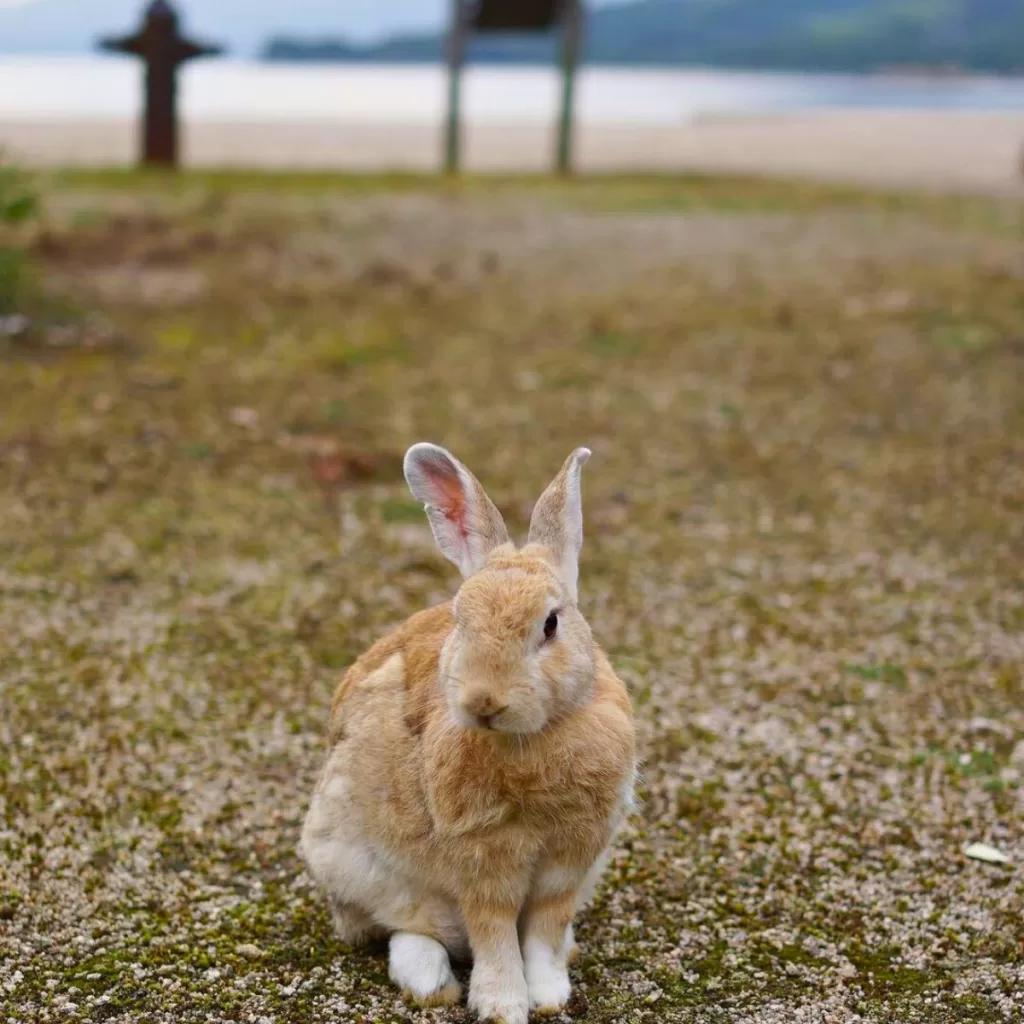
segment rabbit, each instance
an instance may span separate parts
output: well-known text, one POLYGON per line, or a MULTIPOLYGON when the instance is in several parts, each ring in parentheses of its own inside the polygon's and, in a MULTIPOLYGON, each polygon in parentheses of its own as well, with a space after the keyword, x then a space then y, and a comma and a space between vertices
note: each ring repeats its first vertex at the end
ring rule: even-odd
POLYGON ((404 458, 404 475, 414 498, 423 503, 437 545, 464 577, 453 601, 418 613, 363 654, 346 672, 333 699, 328 730, 329 750, 303 825, 300 848, 311 878, 328 902, 336 932, 346 944, 389 936, 389 975, 407 999, 425 1006, 457 1003, 462 994, 449 960, 472 960, 468 1004, 481 1019, 526 1024, 529 1012, 558 1013, 571 997, 568 963, 576 953, 572 918, 593 892, 617 830, 631 809, 636 770, 632 701, 577 607, 578 559, 583 537, 580 474, 590 450, 575 449, 535 506, 525 547, 515 549, 500 513, 471 472, 442 447, 420 442, 404 458))

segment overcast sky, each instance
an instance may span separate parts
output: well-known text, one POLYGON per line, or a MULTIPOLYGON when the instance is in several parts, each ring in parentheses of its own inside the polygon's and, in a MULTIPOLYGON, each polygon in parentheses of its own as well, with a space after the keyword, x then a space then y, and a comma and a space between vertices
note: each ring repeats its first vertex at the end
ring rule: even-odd
MULTIPOLYGON (((235 55, 252 55, 272 33, 292 33, 297 35, 340 34, 366 40, 398 30, 436 28, 444 24, 451 0, 246 0, 170 0, 182 14, 189 30, 228 45, 235 55)), ((0 0, 0 52, 89 50, 96 36, 133 27, 148 0, 0 0)), ((609 4, 616 0, 590 0, 598 4, 609 4)))

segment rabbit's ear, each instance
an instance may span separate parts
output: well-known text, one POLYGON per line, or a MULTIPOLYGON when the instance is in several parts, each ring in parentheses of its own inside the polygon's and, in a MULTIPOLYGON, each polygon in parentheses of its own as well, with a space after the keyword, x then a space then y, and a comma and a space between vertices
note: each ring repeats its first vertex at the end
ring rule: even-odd
POLYGON ((409 449, 404 460, 404 474, 409 487, 415 498, 424 504, 434 537, 441 552, 459 568, 464 577, 470 576, 480 568, 492 550, 509 542, 509 536, 501 515, 471 472, 445 449, 429 443, 419 443, 409 449))
POLYGON ((592 453, 586 448, 578 448, 569 457, 558 474, 537 502, 531 518, 528 542, 544 545, 552 551, 561 569, 563 579, 574 602, 577 598, 578 560, 583 538, 583 524, 580 483, 581 469, 592 453))

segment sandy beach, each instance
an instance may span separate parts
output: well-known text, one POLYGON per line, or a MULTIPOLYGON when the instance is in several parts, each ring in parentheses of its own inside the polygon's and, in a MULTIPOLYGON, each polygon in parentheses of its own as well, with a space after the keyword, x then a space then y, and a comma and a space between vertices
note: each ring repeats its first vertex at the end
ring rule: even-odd
MULTIPOLYGON (((676 126, 582 123, 577 136, 577 167, 584 172, 640 171, 729 173, 804 178, 855 184, 1024 195, 1024 113, 984 112, 850 110, 792 114, 708 117, 676 126)), ((438 166, 441 147, 440 129, 426 123, 380 124, 333 121, 224 122, 203 120, 184 126, 183 155, 187 166, 356 171, 430 171, 438 166)), ((0 120, 0 147, 22 162, 39 167, 107 167, 131 164, 135 148, 133 122, 127 119, 31 120, 0 120)), ((553 146, 553 128, 540 122, 468 123, 465 130, 465 167, 483 172, 528 172, 548 167, 553 146)))

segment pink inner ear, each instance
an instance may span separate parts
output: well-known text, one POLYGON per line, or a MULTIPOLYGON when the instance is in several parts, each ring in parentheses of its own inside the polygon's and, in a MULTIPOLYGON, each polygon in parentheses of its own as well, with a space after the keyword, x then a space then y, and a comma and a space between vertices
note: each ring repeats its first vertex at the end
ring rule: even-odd
POLYGON ((461 538, 466 539, 468 535, 467 508, 467 501, 462 482, 455 467, 447 463, 428 462, 423 465, 423 472, 429 481, 432 493, 430 504, 439 509, 458 531, 461 538))

